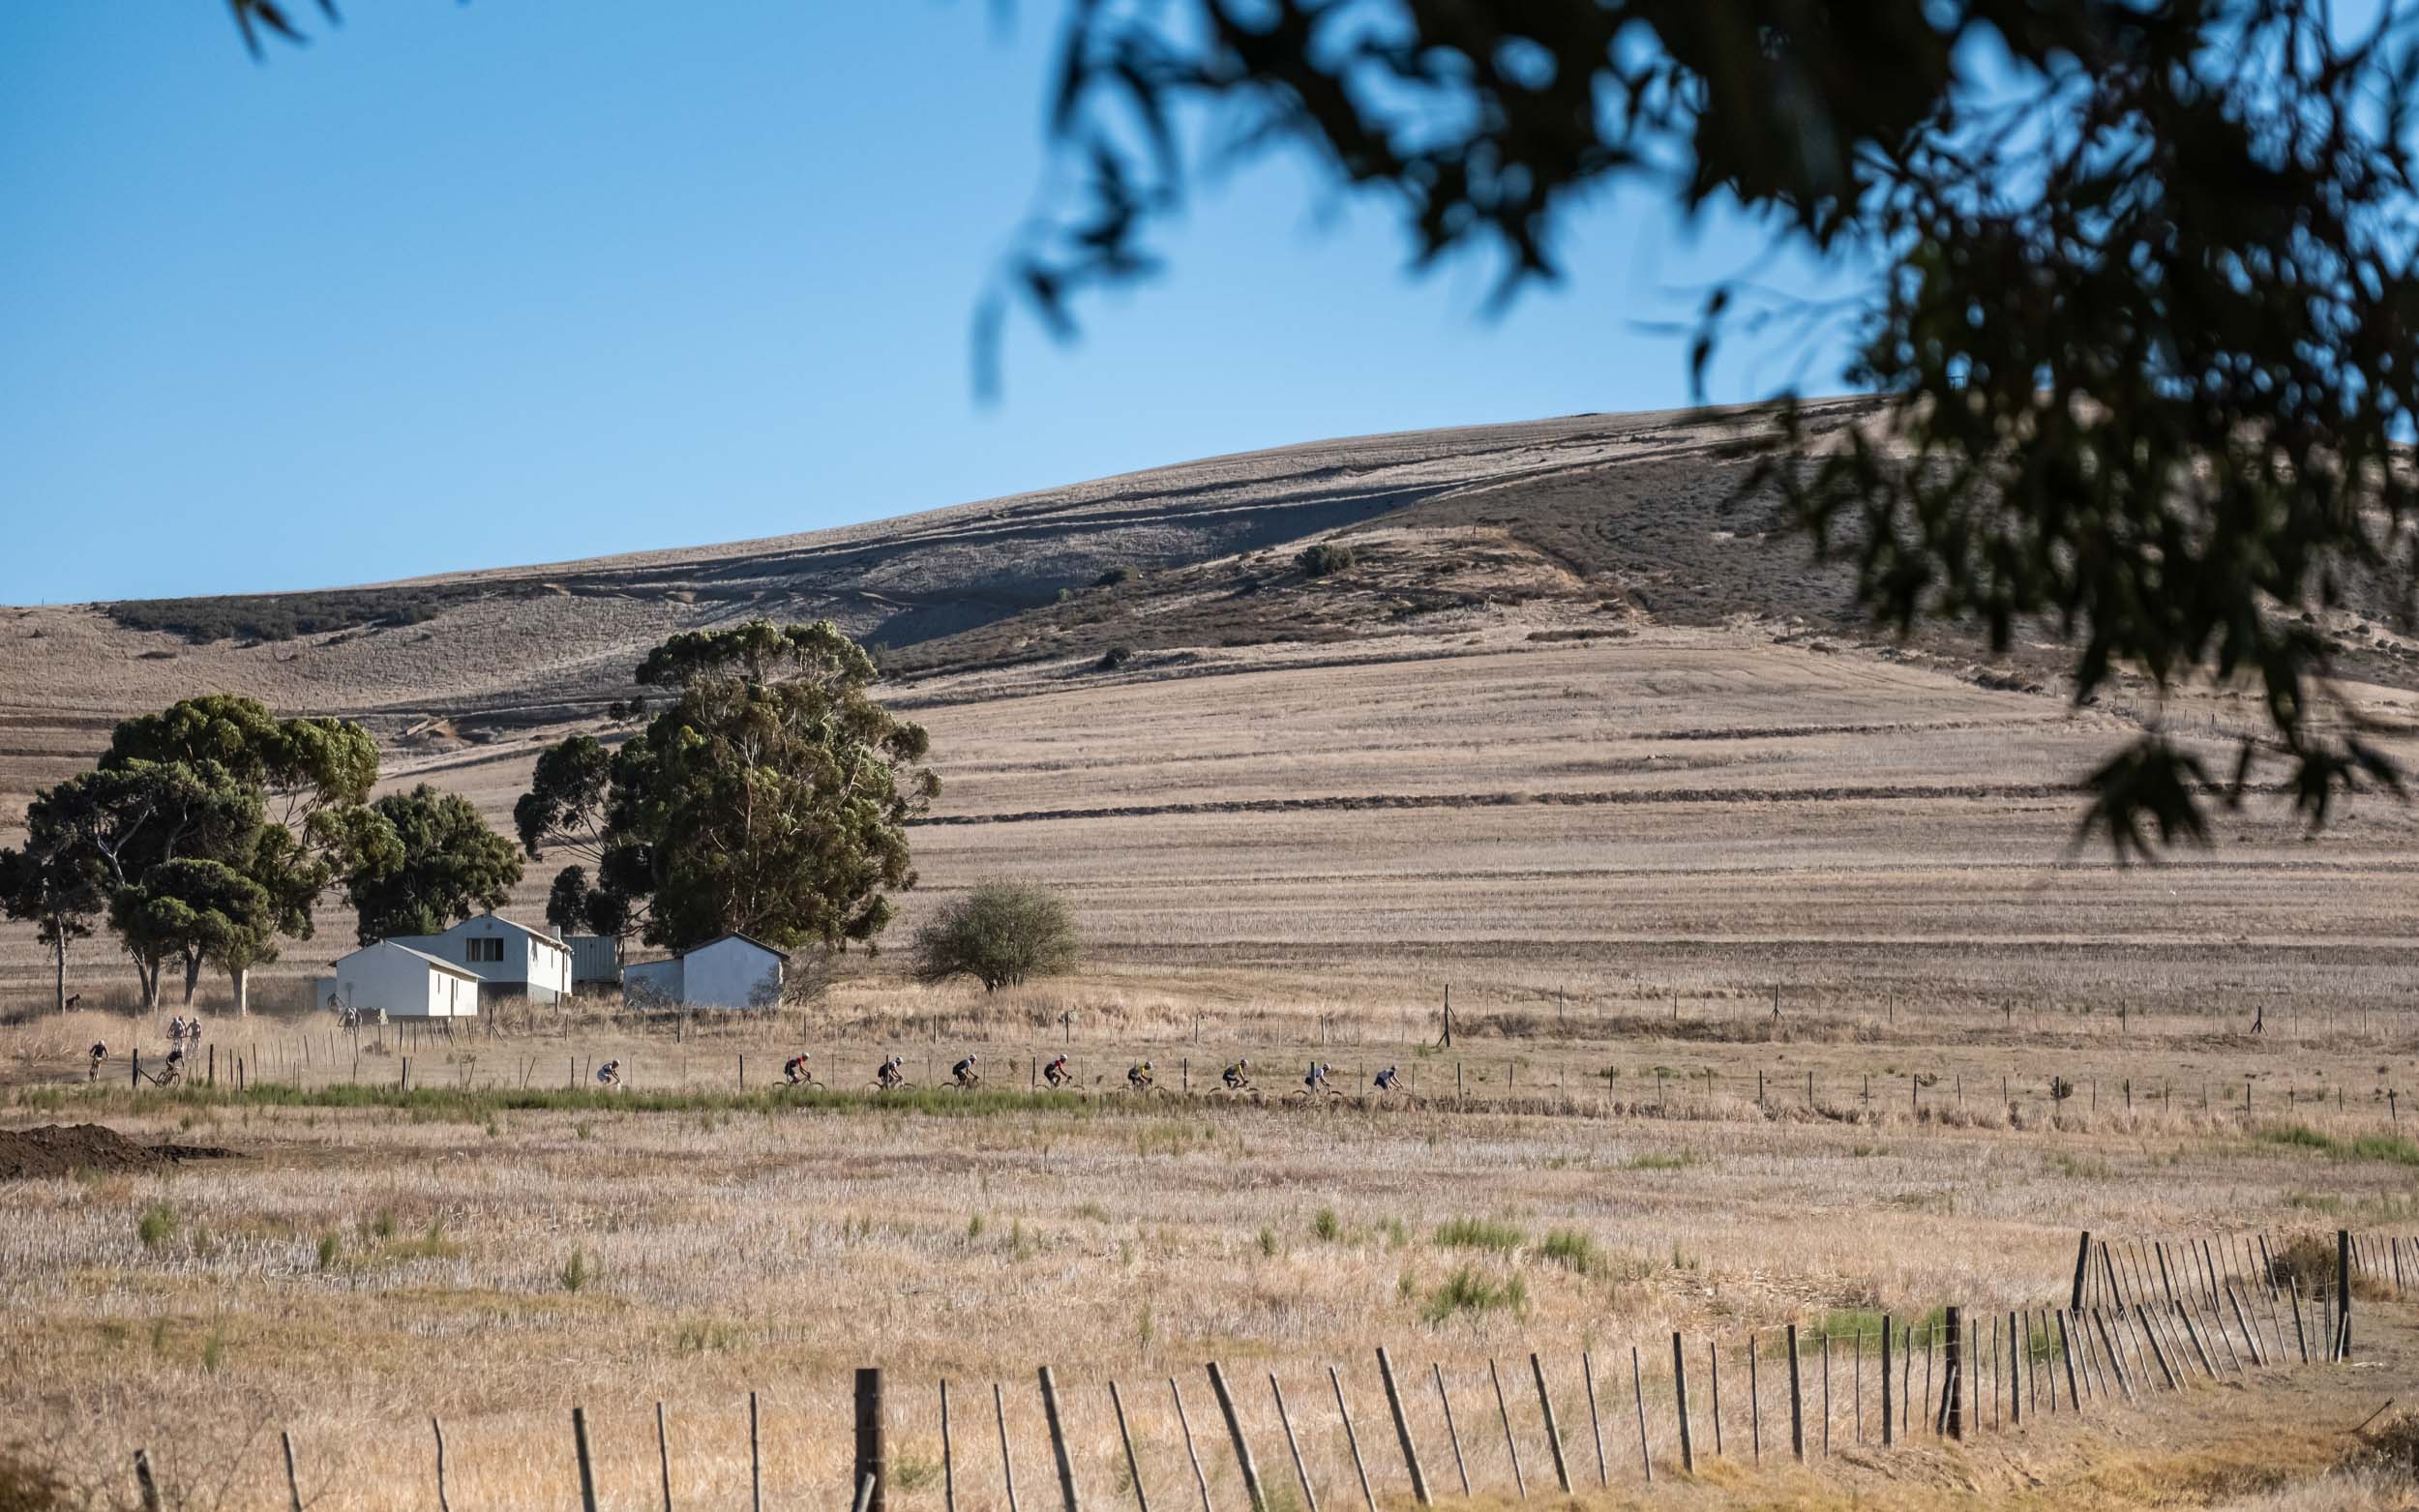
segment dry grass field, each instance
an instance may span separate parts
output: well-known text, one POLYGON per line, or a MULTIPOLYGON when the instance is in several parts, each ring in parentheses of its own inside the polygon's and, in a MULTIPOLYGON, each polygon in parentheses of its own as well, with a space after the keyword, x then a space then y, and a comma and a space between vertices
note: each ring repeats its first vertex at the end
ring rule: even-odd
MULTIPOLYGON (((1873 639, 1843 616, 1843 580, 1729 498, 1736 417, 1603 417, 1287 449, 805 538, 438 580, 435 617, 248 644, 128 629, 100 606, 14 610, 0 627, 0 842, 28 793, 92 756, 115 718, 216 687, 372 722, 392 781, 461 790, 502 826, 543 742, 593 727, 642 648, 672 628, 822 612, 890 645, 887 697, 931 727, 944 796, 913 838, 921 876, 898 931, 984 876, 1032 877, 1067 893, 1088 943, 1076 975, 997 994, 911 984, 890 955, 852 963, 822 1002, 773 1023, 642 1023, 600 1004, 498 1013, 452 1041, 387 1030, 354 1043, 294 1010, 232 1019, 205 981, 217 1089, 130 1089, 122 1054, 163 1055, 162 1023, 108 1012, 47 1016, 45 961, 24 928, 0 927, 0 1130, 85 1121, 237 1157, 0 1182, 0 1433, 118 1501, 130 1450, 147 1445, 181 1508, 284 1507, 283 1430, 313 1512, 433 1504, 432 1414, 445 1422, 454 1507, 572 1505, 571 1407, 589 1414, 608 1505, 658 1501, 653 1404, 665 1404, 676 1504, 744 1504, 748 1392, 759 1394, 768 1500, 845 1506, 851 1366, 891 1372, 895 1508, 941 1512, 937 1382, 951 1380, 959 1505, 1005 1508, 990 1386, 1001 1384, 1021 1498, 1057 1504, 1032 1370, 1056 1367, 1090 1503, 1121 1508, 1129 1489, 1104 1384, 1120 1382, 1153 1506, 1197 1500, 1167 1382, 1180 1381, 1215 1512, 1244 1505, 1201 1362, 1225 1362, 1280 1512, 1299 1496, 1266 1379, 1277 1374, 1325 1505, 1360 1504, 1326 1368, 1339 1366, 1379 1502, 1410 1503, 1370 1351, 1405 1368, 1430 1477, 1457 1497, 1431 1366, 1449 1388, 1478 1502, 1514 1497, 1488 1364, 1500 1367, 1531 1493, 1553 1485, 1526 1356, 1539 1352, 1589 1499, 1686 1506, 2413 1506, 2414 1479, 2367 1465, 2350 1428, 2419 1371, 2419 1315, 2374 1296, 2352 1367, 2271 1370, 1882 1455, 1851 1409, 1853 1353, 1835 1353, 1831 1454, 1787 1467, 1775 1331, 1791 1322, 1852 1352, 1879 1315, 2047 1308, 2063 1298, 2078 1229, 2124 1236, 2417 1231, 2419 809, 2362 797, 2314 838, 2259 792, 2205 850, 2130 871, 2073 845, 2077 777, 2152 721, 2225 755, 2257 711, 2232 689, 2068 701, 2051 646, 1873 639), (1669 1398, 1671 1330, 1722 1351, 1724 1454, 1681 1477, 1669 1398), (893 1049, 923 1088, 885 1107, 855 1091, 893 1049), (1352 571, 1306 580, 1289 563, 1304 539, 1351 543, 1352 571), (1640 1349, 1656 1485, 1638 1479, 1629 1348, 1640 1349), (1596 1491, 1581 1354, 1600 1397, 1612 1485, 1596 1491), (1025 1097, 1036 1055, 1064 1051, 1082 1091, 1025 1097), (805 1049, 831 1096, 768 1090, 781 1059, 805 1049), (968 1049, 989 1068, 981 1097, 930 1088, 968 1049), (1311 1058, 1331 1061, 1346 1097, 1288 1097, 1311 1058), (1243 1055, 1263 1092, 1209 1090, 1243 1055), (112 1046, 107 1080, 85 1086, 82 1049, 112 1046), (1116 1090, 1149 1057, 1166 1095, 1116 1090), (612 1057, 629 1085, 592 1093, 587 1069, 612 1057), (1754 1338, 1764 1455, 1744 1382, 1754 1338), (1415 1098, 1365 1091, 1393 1063, 1415 1098)), ((2336 630, 2368 709, 2409 726, 2419 640, 2345 610, 2336 630)), ((276 1006, 353 934, 333 909, 254 995, 276 1006)), ((70 964, 87 1004, 122 1003, 133 975, 93 941, 70 964)), ((514 907, 539 912, 552 867, 538 864, 514 907)))

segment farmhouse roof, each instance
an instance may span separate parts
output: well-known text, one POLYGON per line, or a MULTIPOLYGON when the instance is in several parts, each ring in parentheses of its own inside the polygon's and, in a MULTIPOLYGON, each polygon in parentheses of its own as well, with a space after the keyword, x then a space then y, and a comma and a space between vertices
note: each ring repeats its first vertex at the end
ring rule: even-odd
POLYGON ((340 958, 331 965, 341 965, 342 961, 383 947, 398 951, 453 975, 473 981, 480 980, 476 973, 437 957, 386 938, 362 947, 340 958))
POLYGON ((681 953, 682 958, 727 939, 737 939, 752 945, 769 954, 786 959, 788 953, 754 936, 741 932, 726 932, 681 953))

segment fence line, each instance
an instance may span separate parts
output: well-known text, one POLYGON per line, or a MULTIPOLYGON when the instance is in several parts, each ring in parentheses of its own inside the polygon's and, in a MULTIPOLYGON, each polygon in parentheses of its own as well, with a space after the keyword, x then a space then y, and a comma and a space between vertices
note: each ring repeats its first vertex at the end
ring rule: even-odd
MULTIPOLYGON (((1650 1390, 1639 1348, 1629 1349, 1640 1485, 1654 1485, 1657 1469, 1693 1475, 1702 1458, 1728 1459, 1744 1423, 1752 1460, 1762 1462, 1764 1414, 1784 1392, 1792 1458, 1819 1463, 1834 1453, 1834 1439, 1893 1450, 1913 1441, 2024 1433, 2030 1424, 2112 1410, 2147 1398, 2351 1359, 2356 1295, 2402 1296, 2401 1250, 2413 1236, 2337 1230, 2333 1275, 2304 1291, 2306 1246, 2280 1257, 2265 1233, 2198 1238, 2081 1236, 2070 1305, 1978 1313, 1953 1303, 1908 1320, 1894 1314, 1802 1331, 1796 1323, 1701 1339, 1706 1393, 1691 1400, 1687 1333, 1673 1331, 1671 1372, 1650 1390), (2149 1290, 2150 1262, 2192 1246, 2198 1252, 2198 1281, 2149 1290), (1807 1432, 1807 1375, 1817 1376, 1820 1422, 1807 1432), (1735 1364, 1727 1401, 1718 1384, 1726 1352, 1735 1364), (1746 1364, 1747 1403, 1738 1403, 1736 1363, 1746 1364), (1851 1366, 1837 1371, 1834 1344, 1844 1340, 1851 1366), (2236 1252, 2263 1268, 2229 1269, 2236 1252), (1867 1432, 1867 1396, 1879 1407, 1867 1432), (1862 1368, 1869 1345, 1879 1368, 1862 1368)), ((1137 1450, 1138 1423, 1114 1379, 1096 1405, 1043 1365, 1035 1374, 1061 1512, 1081 1512, 1078 1459, 1084 1442, 1123 1471, 1110 1502, 1150 1512, 1149 1475, 1168 1461, 1137 1450), (1077 1421, 1113 1413, 1115 1439, 1077 1421)), ((1505 1438, 1500 1462, 1467 1455, 1455 1422, 1447 1370, 1429 1367, 1462 1495, 1528 1491, 1521 1441, 1542 1437, 1559 1489, 1570 1494, 1569 1428, 1556 1414, 1546 1352, 1529 1353, 1535 1403, 1515 1411, 1495 1358, 1485 1365, 1505 1438)), ((1431 1502, 1411 1408, 1387 1349, 1374 1350, 1401 1462, 1398 1473, 1365 1458, 1339 1366, 1328 1364, 1335 1417, 1365 1507, 1376 1512, 1375 1479, 1431 1502)), ((836 1497, 860 1512, 882 1512, 890 1493, 920 1490, 928 1470, 901 1484, 886 1443, 888 1407, 899 1402, 878 1368, 856 1372, 853 1465, 836 1497)), ((1233 1458, 1215 1473, 1239 1478, 1247 1512, 1288 1512, 1292 1492, 1262 1482, 1247 1409, 1214 1359, 1204 1366, 1233 1458)), ((1322 1427, 1315 1408, 1290 1411, 1279 1372, 1269 1371, 1270 1399, 1306 1512, 1319 1512, 1309 1452, 1322 1427)), ((574 1407, 569 1459, 585 1509, 598 1506, 597 1474, 586 1409, 574 1407)), ((1210 1482, 1176 1378, 1169 1378, 1176 1427, 1204 1512, 1213 1512, 1210 1482)), ((941 1504, 956 1512, 961 1483, 946 1379, 939 1382, 941 1504)), ((1005 1385, 993 1382, 1001 1490, 1010 1512, 1018 1507, 1005 1385)), ((1599 1485, 1610 1486, 1592 1351, 1579 1354, 1599 1485)), ((665 1512, 673 1512, 673 1452, 663 1404, 655 1404, 655 1474, 665 1512)), ((459 1468, 440 1421, 432 1418, 435 1501, 444 1509, 459 1468)), ((761 1508, 764 1490, 756 1395, 749 1393, 747 1424, 751 1506, 761 1508)), ((281 1433, 286 1502, 304 1504, 292 1438, 281 1433)), ((136 1451, 137 1496, 150 1508, 161 1500, 148 1453, 136 1451)))

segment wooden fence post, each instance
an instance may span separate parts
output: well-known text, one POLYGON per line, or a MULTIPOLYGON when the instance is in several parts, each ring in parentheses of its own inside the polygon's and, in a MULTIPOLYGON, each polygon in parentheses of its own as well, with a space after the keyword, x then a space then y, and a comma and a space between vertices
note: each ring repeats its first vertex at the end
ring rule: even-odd
POLYGON ((1594 1383, 1592 1357, 1589 1351, 1583 1350, 1582 1357, 1584 1381, 1600 1487, 1609 1487, 1608 1472, 1594 1383))
MULTIPOLYGON (((749 1394, 749 1439, 751 1473, 751 1512, 762 1512, 762 1492, 761 1450, 758 1395, 752 1389, 749 1394)), ((949 1512, 954 1512, 953 1496, 949 1503, 949 1512)), ((944 1449, 944 1474, 946 1470, 946 1458, 944 1449)))
POLYGON ((1643 1402, 1642 1378, 1638 1351, 1634 1344, 1631 1349, 1633 1376, 1633 1396, 1636 1408, 1642 1469, 1646 1483, 1651 1485, 1653 1480, 1651 1457, 1648 1440, 1646 1416, 1643 1402))
MULTIPOLYGON (((433 1414, 432 1425, 435 1442, 435 1463, 437 1498, 440 1512, 450 1512, 446 1471, 446 1447, 440 1420, 433 1414)), ((290 1442, 287 1447, 290 1484, 290 1442)))
POLYGON ((1943 1390, 1943 1412, 1948 1434, 1953 1439, 1962 1439, 1964 1431, 1961 1368, 1962 1324, 1960 1307, 1951 1306, 1946 1309, 1944 1341, 1943 1390))
POLYGON ((874 1482, 868 1512, 885 1512, 887 1473, 884 1461, 882 1372, 878 1366, 857 1368, 854 1382, 854 1463, 851 1480, 861 1488, 870 1474, 874 1482))
POLYGON ((1018 1512, 1009 1441, 1004 1420, 1004 1394, 1000 1384, 994 1382, 995 1413, 1002 1462, 1003 1483, 1009 1512, 1018 1512))
POLYGON ((1301 1487, 1307 1512, 1317 1512, 1318 1506, 1314 1490, 1308 1476, 1285 1405, 1280 1383, 1272 1370, 1269 1376, 1275 1406, 1291 1458, 1297 1470, 1298 1479, 1301 1487))
POLYGON ((1560 1489, 1567 1495, 1572 1490, 1555 1413, 1548 1392, 1539 1354, 1532 1351, 1533 1374, 1538 1396, 1555 1471, 1560 1489))
POLYGON ((664 1512, 673 1512, 669 1471, 668 1433, 663 1403, 659 1400, 655 1405, 659 1453, 659 1471, 664 1512))
POLYGON ((2086 1230, 2081 1232, 2074 1274, 2070 1306, 2070 1311, 2080 1312, 2083 1306, 2088 1263, 2091 1252, 2090 1230, 2086 1230))
POLYGON ((1169 1380, 1186 1454, 1196 1478, 1203 1512, 1211 1512, 1208 1483, 1200 1462, 1178 1382, 1172 1376, 1169 1380))
POLYGON ((1214 1397, 1225 1420, 1243 1478, 1251 1512, 1267 1512, 1267 1503, 1254 1459, 1234 1402, 1217 1361, 1210 1361, 1207 1367, 1214 1397))
POLYGON ((281 1441, 289 1495, 289 1512, 303 1512, 303 1503, 300 1496, 290 1433, 281 1431, 281 1441))
POLYGON ((1886 1314, 1881 1317, 1880 1328, 1881 1441, 1886 1448, 1895 1442, 1892 1363, 1892 1318, 1886 1314))
POLYGON ((1525 1480, 1512 1429, 1508 1419, 1508 1406, 1494 1359, 1489 1359, 1490 1378, 1499 1406, 1499 1414, 1507 1438, 1508 1451, 1518 1494, 1525 1500, 1525 1480))
POLYGON ((2338 1230, 2337 1290, 2339 1312, 2336 1333, 2338 1348, 2335 1352, 2336 1359, 2350 1359, 2352 1352, 2351 1343, 2350 1239, 2348 1230, 2338 1230))
POLYGON ((1439 1394, 1455 1466, 1464 1497, 1471 1496, 1471 1488, 1446 1384, 1439 1365, 1432 1362, 1432 1372, 1439 1394))
POLYGON ((1363 1492, 1364 1501, 1370 1512, 1375 1512, 1374 1497, 1366 1472, 1364 1460, 1359 1447, 1357 1430, 1351 1418, 1340 1381, 1340 1373, 1335 1366, 1329 1366, 1332 1390, 1335 1397, 1359 1481, 1363 1492))
POLYGON ((1786 1337, 1792 1450, 1794 1459, 1801 1464, 1805 1459, 1805 1444, 1803 1425, 1803 1401, 1797 1327, 1793 1322, 1786 1325, 1786 1337))
POLYGON ((1381 1346, 1376 1351, 1384 1389, 1414 1489, 1416 1500, 1423 1506, 1432 1504, 1429 1489, 1418 1455, 1410 1425, 1387 1350, 1381 1346))
POLYGON ((139 1447, 134 1451, 134 1463, 141 1512, 161 1512, 161 1498, 146 1450, 139 1447))
POLYGON ((1673 1349, 1678 1429, 1684 1472, 1693 1474, 1693 1454, 1688 1415, 1686 1371, 1682 1335, 1675 1329, 1673 1336, 1673 1349))
MULTIPOLYGON (((1149 1512, 1148 1501, 1120 1392, 1113 1379, 1108 1385, 1113 1407, 1129 1471, 1129 1475, 1140 1512, 1149 1512)), ((951 1512, 955 1512, 953 1496, 950 1502, 951 1512)))
POLYGON ((596 1512, 597 1503, 593 1471, 583 1408, 575 1406, 573 1409, 573 1422, 577 1459, 583 1512, 596 1512))
MULTIPOLYGON (((1038 1368, 1038 1379, 1062 1498, 1064 1512, 1080 1512, 1079 1497, 1071 1461, 1063 1433, 1052 1367, 1045 1365, 1038 1368)), ((1317 1512, 1314 1504, 1309 1512, 1317 1512)))

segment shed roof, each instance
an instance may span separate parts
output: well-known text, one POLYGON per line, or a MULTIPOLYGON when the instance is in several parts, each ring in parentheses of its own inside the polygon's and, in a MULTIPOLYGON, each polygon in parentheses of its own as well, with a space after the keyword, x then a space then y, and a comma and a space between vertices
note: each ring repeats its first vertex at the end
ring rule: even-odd
POLYGON ((476 982, 480 980, 476 973, 436 957, 392 940, 380 940, 353 951, 332 963, 332 966, 341 967, 343 962, 374 950, 387 949, 397 951, 455 976, 476 982))

